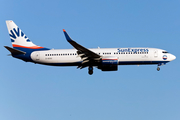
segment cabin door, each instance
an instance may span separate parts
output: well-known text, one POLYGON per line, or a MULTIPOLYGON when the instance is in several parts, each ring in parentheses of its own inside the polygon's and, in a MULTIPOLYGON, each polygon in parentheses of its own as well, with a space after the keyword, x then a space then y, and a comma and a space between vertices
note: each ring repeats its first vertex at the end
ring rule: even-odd
POLYGON ((40 53, 38 52, 36 52, 36 60, 40 60, 40 53))
POLYGON ((158 50, 155 50, 154 53, 154 57, 158 57, 158 50))

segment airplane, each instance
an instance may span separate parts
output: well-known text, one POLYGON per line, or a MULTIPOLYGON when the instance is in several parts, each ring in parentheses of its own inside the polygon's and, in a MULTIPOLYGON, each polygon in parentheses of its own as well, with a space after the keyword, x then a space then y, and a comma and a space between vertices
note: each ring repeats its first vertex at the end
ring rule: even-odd
POLYGON ((169 62, 176 59, 174 55, 169 53, 165 50, 154 48, 144 48, 146 47, 140 48, 141 47, 133 48, 95 48, 89 49, 79 44, 75 41, 71 39, 71 38, 68 34, 63 28, 63 30, 65 37, 70 44, 75 48, 73 49, 51 49, 35 45, 22 31, 12 20, 7 20, 6 22, 8 30, 12 44, 13 47, 4 46, 5 48, 11 52, 11 56, 15 58, 20 59, 26 62, 31 62, 39 64, 54 66, 76 66, 81 69, 87 67, 88 67, 88 72, 91 76, 93 73, 93 67, 97 67, 99 69, 103 71, 117 71, 118 69, 118 65, 147 65, 156 64, 157 68, 158 72, 160 69, 159 65, 160 66, 164 65, 169 62))

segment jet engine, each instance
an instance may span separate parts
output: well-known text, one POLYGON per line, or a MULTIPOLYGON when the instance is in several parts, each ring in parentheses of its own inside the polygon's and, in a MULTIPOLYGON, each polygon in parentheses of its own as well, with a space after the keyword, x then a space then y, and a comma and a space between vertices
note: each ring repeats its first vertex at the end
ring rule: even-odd
POLYGON ((101 69, 103 71, 117 71, 118 69, 118 58, 116 57, 103 57, 101 60, 101 65, 98 66, 98 69, 101 69))

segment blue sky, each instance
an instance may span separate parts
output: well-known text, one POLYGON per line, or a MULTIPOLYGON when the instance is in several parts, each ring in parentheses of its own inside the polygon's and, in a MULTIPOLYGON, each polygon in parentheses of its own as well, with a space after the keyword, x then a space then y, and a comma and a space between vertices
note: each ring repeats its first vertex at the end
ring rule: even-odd
POLYGON ((171 1, 163 0, 138 0, 134 1, 110 0, 93 0, 89 1, 79 0, 35 0, 15 0, 1 0, 0 3, 0 49, 1 53, 0 72, 0 119, 3 120, 68 120, 117 120, 121 119, 126 120, 179 120, 180 116, 180 87, 180 81, 179 70, 180 64, 179 60, 180 34, 180 18, 179 14, 180 8, 180 1, 176 0, 171 1), (94 48, 99 47, 103 48, 124 47, 152 47, 164 49, 175 55, 177 59, 162 67, 159 72, 156 71, 157 65, 137 66, 119 66, 118 71, 114 72, 105 72, 95 69, 92 76, 88 75, 87 68, 80 70, 75 67, 57 67, 45 66, 31 63, 27 63, 6 55, 10 53, 2 46, 11 46, 10 40, 5 22, 7 20, 13 20, 34 43, 43 47, 59 49, 68 49, 73 48, 65 39, 62 29, 66 29, 70 36, 79 43, 88 48, 94 48))

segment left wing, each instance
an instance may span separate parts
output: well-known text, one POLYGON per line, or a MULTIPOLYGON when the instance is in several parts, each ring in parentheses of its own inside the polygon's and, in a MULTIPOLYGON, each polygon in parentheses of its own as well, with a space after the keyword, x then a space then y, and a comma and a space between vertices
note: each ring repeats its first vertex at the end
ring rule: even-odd
POLYGON ((65 30, 63 28, 63 31, 67 40, 74 48, 78 50, 77 52, 79 57, 81 57, 82 61, 83 59, 82 66, 78 66, 82 68, 88 66, 90 63, 98 61, 103 57, 99 55, 100 54, 95 53, 92 51, 84 47, 77 43, 73 40, 72 40, 65 30))

